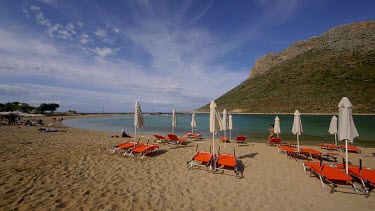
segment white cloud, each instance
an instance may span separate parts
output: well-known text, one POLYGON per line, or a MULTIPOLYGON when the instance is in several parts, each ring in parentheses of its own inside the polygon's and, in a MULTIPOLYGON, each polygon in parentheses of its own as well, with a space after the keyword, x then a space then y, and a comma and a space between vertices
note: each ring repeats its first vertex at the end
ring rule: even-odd
POLYGON ((15 95, 27 95, 31 93, 25 88, 21 86, 15 85, 0 84, 0 95, 14 96, 15 95))
POLYGON ((84 25, 82 22, 78 21, 77 24, 78 26, 83 27, 84 25))
POLYGON ((40 9, 41 8, 34 5, 31 5, 30 8, 30 10, 35 11, 39 11, 40 9))
POLYGON ((96 47, 94 48, 84 48, 84 49, 93 53, 100 57, 104 57, 116 54, 116 52, 120 49, 118 48, 112 48, 104 47, 102 48, 96 47))
POLYGON ((39 0, 39 1, 47 4, 51 4, 51 5, 55 3, 57 1, 55 0, 39 0))
POLYGON ((35 18, 38 23, 44 26, 50 27, 52 26, 51 22, 47 19, 44 18, 44 13, 42 12, 38 12, 40 13, 36 14, 35 18))
MULTIPOLYGON (((15 39, 10 35, 0 40, 0 46, 6 46, 7 52, 12 51, 13 55, 0 53, 0 74, 9 77, 16 78, 21 76, 34 78, 43 77, 50 85, 41 85, 39 81, 33 79, 32 84, 24 84, 18 83, 17 85, 33 92, 28 101, 37 100, 41 102, 52 101, 58 101, 68 105, 80 106, 88 111, 95 108, 91 105, 101 105, 111 107, 117 111, 126 111, 126 105, 132 110, 135 100, 140 100, 146 104, 151 104, 162 111, 170 111, 172 106, 181 110, 194 109, 205 104, 218 97, 244 80, 248 74, 248 70, 233 71, 216 60, 233 49, 232 42, 224 42, 220 35, 211 33, 207 30, 189 25, 180 24, 184 18, 190 18, 181 13, 177 13, 179 20, 167 20, 163 17, 159 17, 151 15, 146 19, 137 17, 136 27, 130 27, 116 23, 116 27, 104 27, 97 26, 95 32, 84 32, 84 25, 76 21, 67 24, 57 23, 48 19, 40 11, 32 16, 38 16, 38 23, 46 27, 46 33, 51 37, 74 40, 76 45, 69 46, 73 51, 80 48, 90 55, 94 55, 96 59, 87 59, 87 55, 81 55, 80 51, 70 52, 64 52, 65 47, 57 45, 53 46, 46 45, 46 50, 40 50, 39 54, 27 53, 22 53, 23 49, 32 53, 32 48, 27 47, 21 48, 24 44, 43 44, 44 40, 37 41, 30 38, 22 37, 15 39), (121 32, 121 36, 129 43, 115 41, 114 45, 101 46, 103 47, 88 45, 95 37, 104 39, 108 39, 108 33, 121 32), (145 56, 145 60, 138 59, 130 60, 117 52, 125 46, 130 55, 135 52, 145 56), (47 51, 54 51, 53 56, 49 56, 47 51), (54 87, 54 82, 58 82, 59 87, 54 87)), ((196 14, 194 20, 198 20, 203 17, 208 9, 204 9, 196 14)), ((0 28, 0 39, 2 30, 0 28)))
POLYGON ((90 41, 90 36, 88 34, 84 33, 82 34, 81 35, 79 39, 80 43, 85 44, 89 43, 90 41))
POLYGON ((103 38, 107 37, 107 31, 104 29, 98 28, 94 33, 95 35, 101 38, 103 38))
POLYGON ((31 38, 26 38, 22 37, 20 33, 11 32, 4 29, 0 29, 0 49, 5 52, 14 54, 25 57, 27 55, 32 55, 37 56, 35 55, 46 56, 52 56, 56 55, 58 51, 55 46, 48 44, 47 42, 31 38))

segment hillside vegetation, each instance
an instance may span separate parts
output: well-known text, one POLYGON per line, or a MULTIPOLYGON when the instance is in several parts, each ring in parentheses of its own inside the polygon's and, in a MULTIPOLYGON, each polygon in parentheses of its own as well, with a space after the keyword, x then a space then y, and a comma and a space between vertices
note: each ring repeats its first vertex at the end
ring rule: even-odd
MULTIPOLYGON (((232 112, 281 113, 292 113, 297 109, 303 113, 333 113, 338 111, 338 104, 342 97, 347 96, 354 106, 353 113, 375 113, 375 51, 356 51, 324 49, 313 49, 301 54, 292 59, 285 61, 274 66, 265 73, 253 78, 248 79, 216 100, 217 105, 220 110, 225 108, 232 112)), ((197 111, 209 111, 209 105, 208 104, 197 111)))

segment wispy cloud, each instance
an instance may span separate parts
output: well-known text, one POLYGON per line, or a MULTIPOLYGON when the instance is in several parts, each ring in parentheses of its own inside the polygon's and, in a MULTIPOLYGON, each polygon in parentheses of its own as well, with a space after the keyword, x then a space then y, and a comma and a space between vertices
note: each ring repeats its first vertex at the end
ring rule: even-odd
POLYGON ((14 96, 16 95, 18 96, 23 95, 27 95, 31 93, 25 88, 21 86, 15 85, 8 85, 0 84, 0 95, 10 96, 14 96))
POLYGON ((93 48, 85 48, 83 49, 89 52, 91 52, 100 57, 104 57, 116 54, 116 52, 120 49, 118 48, 110 48, 106 47, 102 48, 97 47, 93 48))
MULTIPOLYGON (((7 53, 0 53, 0 73, 13 78, 34 77, 41 77, 45 82, 24 83, 25 81, 14 83, 8 82, 2 85, 18 87, 22 90, 32 90, 33 96, 18 94, 30 102, 49 101, 57 101, 70 106, 76 106, 87 111, 95 110, 94 105, 101 105, 111 107, 113 111, 126 111, 127 105, 131 109, 136 99, 146 103, 143 108, 151 110, 151 106, 162 111, 168 111, 173 107, 183 110, 195 109, 218 97, 244 80, 248 76, 247 69, 236 69, 229 67, 223 62, 218 62, 222 56, 229 53, 238 44, 224 43, 223 37, 196 25, 205 15, 210 8, 211 2, 193 14, 187 12, 192 8, 188 1, 177 9, 172 16, 166 15, 170 9, 164 8, 164 13, 159 13, 156 6, 144 1, 131 15, 133 26, 119 22, 104 24, 90 25, 79 19, 66 22, 59 22, 46 17, 43 8, 29 9, 38 24, 45 27, 46 34, 51 38, 51 45, 35 37, 17 35, 18 46, 12 36, 20 33, 4 29, 0 31, 0 46, 4 52, 13 52, 12 56, 7 53), (106 40, 116 40, 112 46, 98 46, 100 40, 105 44, 109 44, 106 40), (37 51, 37 54, 30 54, 25 58, 23 52, 37 51), (62 39, 65 43, 52 42, 56 38, 62 39), (132 59, 131 54, 142 55, 132 59), (28 47, 37 46, 37 50, 28 47), (76 49, 85 51, 85 55, 76 49), (70 42, 69 48, 64 47, 70 42)), ((10 95, 7 99, 13 99, 10 95)))
POLYGON ((107 31, 104 29, 98 28, 94 33, 95 35, 101 38, 103 38, 107 37, 107 31))

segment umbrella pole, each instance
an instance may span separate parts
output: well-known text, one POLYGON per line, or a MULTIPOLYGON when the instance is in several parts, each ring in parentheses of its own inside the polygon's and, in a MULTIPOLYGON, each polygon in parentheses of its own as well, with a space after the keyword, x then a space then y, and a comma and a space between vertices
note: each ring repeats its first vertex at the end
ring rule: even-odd
POLYGON ((135 133, 134 140, 136 143, 136 126, 135 129, 135 133))
POLYGON ((345 162, 346 167, 345 165, 346 174, 348 174, 348 141, 346 138, 345 142, 346 150, 346 164, 345 162))
POLYGON ((192 134, 194 134, 194 127, 192 125, 192 134))
MULTIPOLYGON (((214 134, 216 133, 213 133, 213 144, 212 151, 215 158, 215 153, 214 151, 215 147, 214 149, 215 143, 215 138, 214 140, 215 135, 214 134)), ((212 167, 213 163, 211 161, 210 170, 212 170, 212 169, 213 165, 212 167)))
POLYGON ((279 138, 279 133, 277 133, 277 138, 279 138))
POLYGON ((298 151, 300 151, 299 138, 298 132, 297 134, 297 145, 298 149, 297 147, 298 151))
POLYGON ((230 132, 230 142, 232 140, 231 137, 231 129, 230 132))
POLYGON ((337 145, 337 133, 334 134, 335 142, 336 147, 337 145))

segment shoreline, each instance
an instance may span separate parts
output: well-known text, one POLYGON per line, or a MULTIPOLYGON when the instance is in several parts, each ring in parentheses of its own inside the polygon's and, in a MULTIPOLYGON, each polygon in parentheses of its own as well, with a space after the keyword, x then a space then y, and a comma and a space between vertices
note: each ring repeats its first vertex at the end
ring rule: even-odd
MULTIPOLYGON (((239 112, 241 113, 233 112, 228 112, 228 114, 232 114, 245 115, 249 114, 252 115, 294 115, 294 113, 258 113, 248 112, 250 113, 244 112, 239 112)), ((104 115, 127 116, 132 116, 135 114, 133 113, 86 113, 84 114, 79 114, 80 116, 91 115, 101 115, 106 116, 104 115)), ((302 115, 316 115, 329 116, 333 115, 338 116, 338 113, 299 113, 302 115)), ((375 116, 375 113, 354 113, 351 115, 358 116, 375 116)), ((182 114, 190 114, 193 112, 197 114, 209 114, 209 112, 203 112, 194 111, 190 112, 177 112, 175 113, 182 114)), ((145 112, 144 115, 155 115, 172 114, 168 112, 162 112, 161 114, 155 113, 149 113, 145 112)))

